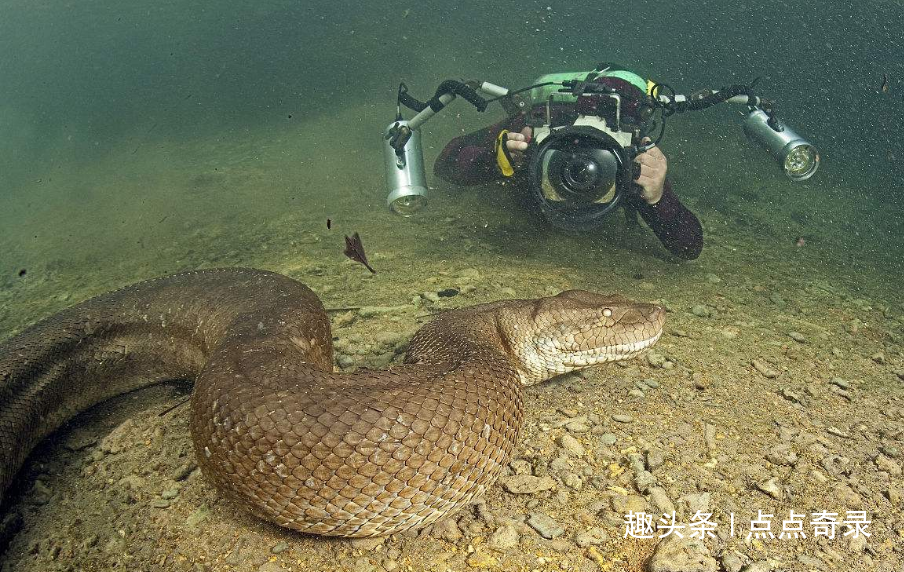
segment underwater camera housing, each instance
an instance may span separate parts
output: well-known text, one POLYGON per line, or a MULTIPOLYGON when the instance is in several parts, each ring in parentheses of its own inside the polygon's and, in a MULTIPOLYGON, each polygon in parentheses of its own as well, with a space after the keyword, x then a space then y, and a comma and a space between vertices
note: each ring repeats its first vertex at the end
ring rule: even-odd
POLYGON ((581 87, 583 91, 576 101, 577 118, 570 125, 551 127, 550 100, 547 101, 545 124, 534 128, 534 141, 537 146, 530 163, 529 176, 532 196, 542 213, 553 225, 566 230, 581 231, 593 229, 603 223, 604 218, 617 207, 635 180, 634 158, 640 150, 636 145, 641 136, 640 126, 622 120, 622 97, 611 88, 595 83, 589 83, 581 87))

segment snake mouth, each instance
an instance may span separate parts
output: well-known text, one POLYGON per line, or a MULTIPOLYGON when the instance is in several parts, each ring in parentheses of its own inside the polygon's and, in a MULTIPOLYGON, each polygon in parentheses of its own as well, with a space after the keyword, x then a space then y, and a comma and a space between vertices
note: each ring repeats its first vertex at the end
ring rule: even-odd
POLYGON ((564 365, 573 368, 580 368, 608 362, 621 360, 636 356, 656 343, 662 334, 661 328, 653 336, 643 339, 630 342, 566 352, 567 358, 562 360, 564 365))

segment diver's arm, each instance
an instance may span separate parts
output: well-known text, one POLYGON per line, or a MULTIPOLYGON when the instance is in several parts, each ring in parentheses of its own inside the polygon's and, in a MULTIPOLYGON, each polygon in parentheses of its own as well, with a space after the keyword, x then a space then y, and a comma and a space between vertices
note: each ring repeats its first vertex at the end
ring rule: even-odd
POLYGON ((524 127, 525 121, 521 115, 513 118, 508 118, 491 126, 469 134, 455 138, 447 144, 436 160, 434 166, 434 175, 453 184, 463 186, 478 185, 503 178, 496 164, 494 145, 498 134, 504 129, 518 131, 524 127))
POLYGON ((641 200, 632 201, 644 220, 665 247, 674 255, 682 259, 691 260, 695 259, 700 255, 703 245, 703 233, 701 224, 695 215, 683 205, 672 190, 670 182, 666 180, 664 185, 662 197, 653 206, 641 200))

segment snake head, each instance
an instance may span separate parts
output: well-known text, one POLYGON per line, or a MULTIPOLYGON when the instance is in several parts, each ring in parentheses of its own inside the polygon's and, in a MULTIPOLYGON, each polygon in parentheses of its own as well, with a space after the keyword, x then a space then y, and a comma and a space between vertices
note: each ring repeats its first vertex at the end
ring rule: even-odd
POLYGON ((508 324, 509 346, 519 362, 519 373, 523 384, 535 384, 557 375, 603 363, 632 358, 654 344, 661 336, 665 320, 665 311, 660 305, 638 302, 616 295, 605 295, 579 290, 569 290, 552 297, 536 299, 528 316, 523 314, 514 323, 508 324))

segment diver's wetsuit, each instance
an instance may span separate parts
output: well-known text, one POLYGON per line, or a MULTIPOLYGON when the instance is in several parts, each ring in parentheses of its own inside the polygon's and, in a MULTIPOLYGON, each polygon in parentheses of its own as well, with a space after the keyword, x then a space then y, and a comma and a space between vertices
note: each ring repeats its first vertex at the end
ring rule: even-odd
MULTIPOLYGON (((434 168, 435 175, 451 183, 464 186, 482 184, 504 178, 496 167, 494 144, 500 130, 507 129, 512 132, 520 132, 528 123, 526 115, 518 115, 473 133, 455 138, 447 144, 437 159, 434 168)), ((697 258, 701 252, 703 244, 703 234, 701 224, 695 215, 682 204, 672 190, 670 182, 666 180, 661 199, 654 205, 648 205, 638 194, 625 197, 631 206, 637 210, 665 247, 675 256, 690 260, 697 258)), ((572 104, 561 104, 552 106, 552 124, 556 126, 570 123, 577 117, 572 104)), ((621 93, 635 88, 623 80, 616 78, 600 78, 599 81, 615 88, 621 93)), ((516 186, 527 189, 528 183, 523 168, 514 175, 516 186)), ((637 107, 628 97, 623 102, 623 113, 633 114, 637 107)), ((545 116, 545 105, 534 106, 530 114, 545 116)))

